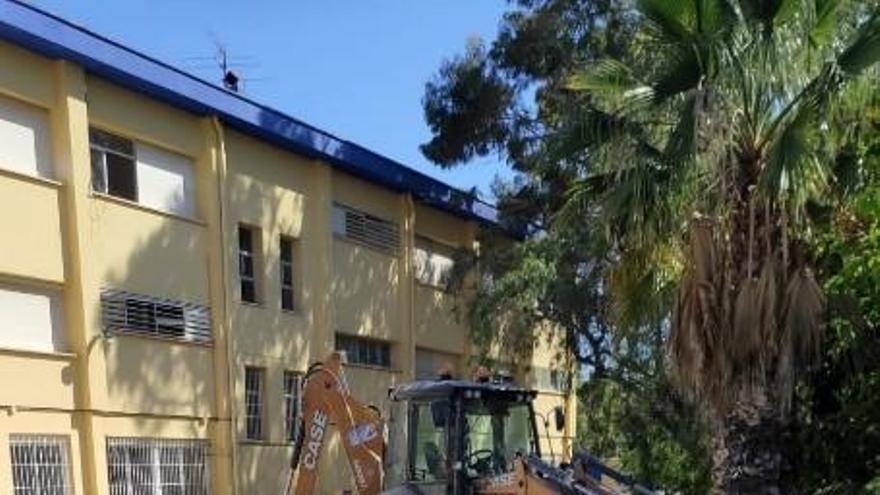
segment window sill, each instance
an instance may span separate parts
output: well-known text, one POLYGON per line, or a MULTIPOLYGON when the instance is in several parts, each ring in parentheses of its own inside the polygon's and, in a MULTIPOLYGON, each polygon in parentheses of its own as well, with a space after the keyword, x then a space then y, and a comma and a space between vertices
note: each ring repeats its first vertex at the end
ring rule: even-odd
POLYGON ((141 204, 137 202, 130 200, 95 191, 91 191, 91 197, 104 201, 140 210, 146 212, 185 222, 194 225, 202 227, 207 227, 207 222, 196 218, 162 210, 141 204))
POLYGON ((441 292, 445 294, 451 295, 452 293, 448 288, 444 286, 427 283, 417 280, 415 282, 417 287, 432 290, 436 292, 441 292))
POLYGON ((209 348, 213 347, 213 340, 209 341, 196 341, 156 335, 151 335, 142 333, 119 331, 113 331, 108 334, 106 332, 105 335, 104 340, 112 340, 119 337, 155 341, 188 346, 192 346, 204 348, 209 348))
POLYGON ((376 365, 357 363, 345 362, 344 367, 374 371, 383 372, 393 374, 400 374, 402 371, 398 369, 376 365))
POLYGON ((286 317, 291 318, 302 318, 304 315, 302 310, 298 309, 287 309, 281 308, 280 313, 286 317))
POLYGON ((59 181, 45 177, 33 175, 11 169, 0 167, 0 176, 6 177, 32 183, 38 185, 47 186, 56 189, 63 187, 63 183, 59 181))
POLYGON ((394 250, 384 249, 359 240, 353 239, 337 233, 333 233, 333 239, 352 246, 367 249, 373 252, 393 258, 400 258, 399 250, 394 250))
POLYGON ((269 447, 286 448, 290 448, 294 447, 294 442, 274 442, 266 440, 241 439, 238 441, 239 445, 258 447, 269 447))
POLYGON ((243 306, 251 308, 262 309, 266 309, 265 303, 259 302, 246 301, 239 299, 238 302, 243 306))
POLYGON ((21 349, 6 347, 0 347, 0 355, 21 356, 26 357, 41 358, 57 360, 72 360, 76 358, 76 354, 64 352, 50 351, 45 351, 26 349, 21 349))

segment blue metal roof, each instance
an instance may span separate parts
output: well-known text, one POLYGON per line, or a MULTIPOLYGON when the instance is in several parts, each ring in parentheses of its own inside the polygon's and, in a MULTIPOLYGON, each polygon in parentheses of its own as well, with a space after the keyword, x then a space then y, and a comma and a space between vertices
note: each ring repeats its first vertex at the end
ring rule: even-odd
POLYGON ((82 66, 89 72, 172 105, 200 115, 215 115, 226 125, 311 158, 323 159, 340 170, 400 192, 410 192, 417 201, 462 217, 494 224, 498 222, 497 210, 491 205, 479 200, 464 192, 354 143, 339 138, 278 111, 209 83, 58 17, 17 0, 0 0, 0 38, 27 48, 48 57, 70 60, 82 66))

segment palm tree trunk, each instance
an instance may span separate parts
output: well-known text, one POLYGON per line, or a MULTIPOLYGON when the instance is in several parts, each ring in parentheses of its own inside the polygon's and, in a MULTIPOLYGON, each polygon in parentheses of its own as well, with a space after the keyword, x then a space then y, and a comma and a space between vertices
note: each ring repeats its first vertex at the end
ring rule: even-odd
POLYGON ((756 393, 749 397, 738 399, 727 416, 716 421, 713 436, 713 469, 712 473, 714 493, 732 495, 788 495, 793 493, 790 476, 791 465, 786 456, 788 443, 788 429, 777 411, 764 400, 765 394, 756 393))

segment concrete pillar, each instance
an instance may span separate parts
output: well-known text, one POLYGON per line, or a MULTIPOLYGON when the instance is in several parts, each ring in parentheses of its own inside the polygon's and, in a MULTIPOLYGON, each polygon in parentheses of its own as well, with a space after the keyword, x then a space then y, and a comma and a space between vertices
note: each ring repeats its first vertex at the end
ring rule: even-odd
POLYGON ((333 285, 333 244, 332 221, 333 200, 332 181, 332 170, 329 165, 317 161, 312 163, 311 176, 312 180, 305 203, 305 207, 302 240, 304 253, 309 253, 309 262, 303 266, 304 285, 308 290, 304 297, 306 306, 312 308, 311 321, 311 333, 308 362, 313 362, 324 359, 335 347, 335 321, 332 297, 333 285))
POLYGON ((105 348, 107 343, 102 334, 100 312, 100 282, 89 260, 89 253, 94 252, 91 245, 90 204, 91 171, 88 130, 89 124, 86 100, 86 78, 82 68, 65 61, 56 61, 54 68, 54 104, 51 113, 51 124, 53 140, 53 157, 57 176, 64 184, 61 203, 65 272, 64 302, 66 326, 72 353, 76 355, 74 365, 75 427, 79 433, 79 442, 83 466, 85 492, 99 494, 108 492, 107 478, 98 474, 106 472, 103 433, 93 411, 104 409, 107 403, 105 348))
POLYGON ((415 379, 415 352, 416 346, 414 306, 415 291, 414 270, 415 226, 416 219, 414 202, 411 194, 404 194, 400 196, 399 219, 400 239, 398 269, 398 316, 401 327, 401 338, 399 346, 399 366, 402 372, 399 378, 403 382, 415 379))

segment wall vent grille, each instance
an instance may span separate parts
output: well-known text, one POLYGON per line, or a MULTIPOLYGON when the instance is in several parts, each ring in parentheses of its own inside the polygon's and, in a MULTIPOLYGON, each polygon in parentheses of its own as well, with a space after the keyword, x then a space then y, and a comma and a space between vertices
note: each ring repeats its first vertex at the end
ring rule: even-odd
POLYGON ((397 255, 399 251, 400 237, 398 224, 349 207, 336 204, 333 211, 333 229, 335 234, 347 239, 390 254, 397 255))
POLYGON ((103 324, 105 332, 138 334, 147 336, 204 343, 212 342, 210 307, 192 303, 154 297, 104 287, 101 292, 101 300, 103 324))

